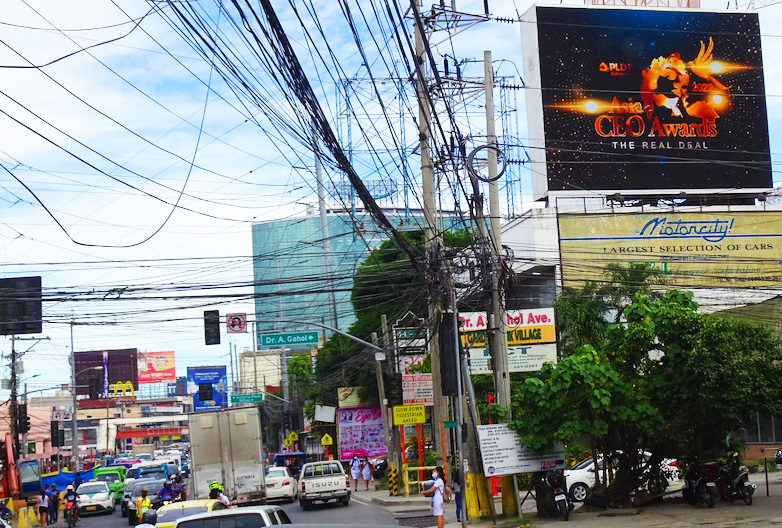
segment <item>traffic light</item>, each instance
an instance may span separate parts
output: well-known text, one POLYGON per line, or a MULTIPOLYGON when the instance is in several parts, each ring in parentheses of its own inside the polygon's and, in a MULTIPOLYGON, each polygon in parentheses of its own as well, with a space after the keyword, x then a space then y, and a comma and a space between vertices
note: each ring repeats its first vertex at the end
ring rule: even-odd
POLYGON ((220 336, 220 315, 219 310, 209 310, 204 312, 204 322, 205 344, 208 345, 220 344, 221 341, 220 336))
POLYGON ((387 377, 385 389, 388 406, 392 407, 403 404, 403 394, 402 387, 403 379, 401 373, 396 373, 387 377))
POLYGON ((17 413, 18 433, 24 433, 29 432, 29 428, 30 424, 29 418, 27 414, 27 404, 19 404, 17 409, 17 413))
POLYGON ((59 421, 51 421, 50 425, 51 439, 52 447, 60 447, 59 421))
POLYGON ((89 399, 94 400, 99 399, 100 389, 100 384, 101 380, 97 378, 90 378, 88 381, 88 389, 89 399))

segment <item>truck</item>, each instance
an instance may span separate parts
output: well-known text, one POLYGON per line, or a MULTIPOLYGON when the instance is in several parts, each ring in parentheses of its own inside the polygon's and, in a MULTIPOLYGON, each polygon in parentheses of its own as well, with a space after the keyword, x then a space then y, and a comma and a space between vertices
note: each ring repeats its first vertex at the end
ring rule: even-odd
POLYGON ((332 500, 338 501, 344 506, 348 506, 351 494, 350 487, 350 477, 345 471, 341 463, 335 461, 308 462, 302 466, 299 480, 299 503, 303 510, 309 510, 314 502, 328 502, 332 500))
POLYGON ((134 445, 132 451, 133 456, 138 458, 142 458, 145 460, 152 460, 154 457, 155 448, 154 444, 140 444, 138 445, 134 445))
POLYGON ((219 410, 194 412, 188 415, 188 421, 191 444, 190 482, 193 490, 192 498, 206 498, 209 493, 209 482, 216 481, 223 485, 225 493, 235 505, 265 504, 266 500, 266 487, 262 462, 263 448, 261 422, 258 406, 245 406, 219 410))

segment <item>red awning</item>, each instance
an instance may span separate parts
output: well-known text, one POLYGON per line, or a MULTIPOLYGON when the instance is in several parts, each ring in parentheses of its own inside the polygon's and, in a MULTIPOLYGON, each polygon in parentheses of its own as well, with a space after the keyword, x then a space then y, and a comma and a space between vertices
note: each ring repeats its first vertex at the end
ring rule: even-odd
POLYGON ((172 427, 170 428, 146 428, 130 429, 117 431, 116 438, 119 439, 137 438, 156 437, 182 435, 183 428, 179 427, 172 427))

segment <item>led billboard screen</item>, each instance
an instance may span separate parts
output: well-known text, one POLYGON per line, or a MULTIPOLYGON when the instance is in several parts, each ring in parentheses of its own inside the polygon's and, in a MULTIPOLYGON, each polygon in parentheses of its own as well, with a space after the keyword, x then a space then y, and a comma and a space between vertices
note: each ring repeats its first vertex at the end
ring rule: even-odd
MULTIPOLYGON (((525 69, 531 89, 527 97, 533 162, 545 163, 546 189, 552 191, 615 190, 700 190, 732 188, 766 189, 772 186, 767 119, 758 17, 756 13, 628 9, 567 8, 535 6, 524 17, 538 31, 524 41, 525 69)), ((534 189, 538 199, 543 189, 538 181, 534 189)))

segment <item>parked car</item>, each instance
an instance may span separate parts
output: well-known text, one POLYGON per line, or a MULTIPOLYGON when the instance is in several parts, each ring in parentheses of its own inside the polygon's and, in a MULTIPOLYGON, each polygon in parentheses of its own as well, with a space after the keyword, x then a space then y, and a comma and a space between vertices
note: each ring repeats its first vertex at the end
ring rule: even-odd
POLYGON ((178 519, 173 528, 212 528, 216 526, 234 526, 244 528, 258 528, 280 524, 291 524, 290 517, 278 506, 250 506, 203 513, 178 519))
POLYGON ((266 488, 267 499, 285 499, 289 502, 293 502, 298 496, 298 482, 290 473, 288 467, 279 467, 274 466, 267 467, 265 480, 267 489, 266 488))
POLYGON ((137 525, 140 521, 137 515, 135 502, 141 495, 141 490, 145 488, 147 489, 147 497, 150 499, 152 508, 156 509, 162 506, 162 500, 156 497, 156 495, 162 488, 166 480, 156 480, 145 483, 135 483, 128 504, 128 523, 131 527, 137 525))
POLYGON ((213 499, 208 499, 204 500, 190 500, 163 505, 157 511, 157 521, 155 525, 158 528, 172 528, 178 519, 196 514, 222 510, 229 508, 219 500, 213 499))
MULTIPOLYGON (((582 502, 588 494, 590 489, 594 487, 595 483, 595 469, 593 457, 589 457, 575 465, 574 467, 564 471, 565 478, 571 494, 572 499, 577 502, 582 502)), ((661 463, 661 470, 667 481, 668 485, 678 482, 678 471, 676 467, 676 461, 672 459, 664 459, 661 463)), ((645 463, 652 454, 644 451, 641 463, 645 463)), ((598 471, 602 472, 602 455, 598 455, 598 471)), ((618 459, 614 459, 612 466, 615 468, 618 463, 618 459)))
POLYGON ((373 468, 374 468, 373 477, 376 480, 380 480, 385 476, 388 466, 388 461, 386 456, 370 460, 373 468))
POLYGON ((91 481, 80 484, 76 491, 79 495, 79 515, 102 513, 113 513, 115 508, 114 494, 111 490, 106 482, 100 481, 91 481))

